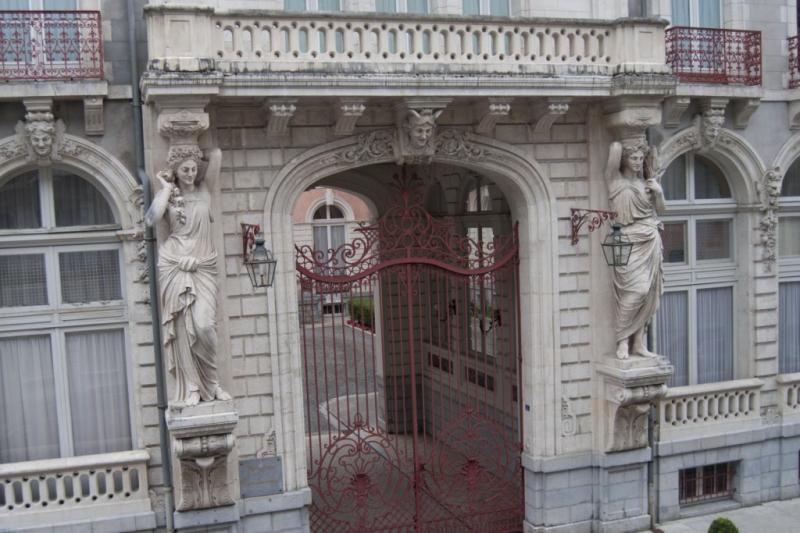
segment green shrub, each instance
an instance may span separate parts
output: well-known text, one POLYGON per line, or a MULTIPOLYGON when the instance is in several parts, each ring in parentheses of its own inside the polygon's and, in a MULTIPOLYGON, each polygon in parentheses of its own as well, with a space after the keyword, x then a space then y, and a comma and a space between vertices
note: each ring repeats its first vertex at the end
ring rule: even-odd
POLYGON ((370 298, 355 298, 348 301, 348 312, 351 318, 355 323, 359 323, 365 327, 373 328, 374 322, 374 301, 370 298))
POLYGON ((708 530, 708 533, 739 533, 738 529, 733 523, 733 522, 726 518, 718 517, 711 524, 708 530))

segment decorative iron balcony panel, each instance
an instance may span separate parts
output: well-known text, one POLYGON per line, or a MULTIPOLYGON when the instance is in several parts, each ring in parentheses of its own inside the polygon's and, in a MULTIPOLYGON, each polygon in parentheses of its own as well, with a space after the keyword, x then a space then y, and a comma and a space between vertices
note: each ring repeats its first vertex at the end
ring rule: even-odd
POLYGON ((100 13, 96 11, 0 11, 0 81, 30 80, 58 80, 103 79, 103 56, 100 13))
POLYGON ((672 27, 665 31, 666 47, 666 60, 681 82, 691 83, 736 84, 751 86, 762 85, 761 31, 732 30, 716 28, 672 27))
POLYGON ((798 53, 798 46, 800 43, 800 36, 793 36, 788 39, 789 67, 789 88, 795 88, 800 86, 800 56, 798 53))

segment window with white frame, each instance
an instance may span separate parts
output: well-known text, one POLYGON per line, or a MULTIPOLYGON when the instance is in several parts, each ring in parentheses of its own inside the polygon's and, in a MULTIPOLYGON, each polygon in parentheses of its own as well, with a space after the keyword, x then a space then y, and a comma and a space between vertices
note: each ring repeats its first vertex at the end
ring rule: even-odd
POLYGON ((711 28, 718 28, 722 26, 722 4, 721 0, 671 0, 671 24, 674 26, 685 26, 711 28))
POLYGON ((0 355, 0 463, 23 461, 128 450, 132 445, 129 405, 121 256, 115 217, 105 197, 88 179, 62 169, 44 166, 0 181, 0 355))
POLYGON ((427 0, 376 0, 376 11, 386 13, 405 13, 428 14, 428 4, 427 0))
POLYGON ((779 297, 778 326, 779 364, 779 373, 800 372, 800 160, 796 160, 785 173, 779 201, 778 238, 779 297))
POLYGON ((336 12, 341 11, 341 5, 340 0, 284 0, 284 8, 288 11, 309 11, 332 12, 336 12))
POLYGON ((466 15, 479 15, 502 16, 510 16, 509 0, 463 0, 462 6, 463 14, 466 15))
POLYGON ((662 236, 664 256, 665 288, 655 320, 656 350, 670 359, 676 369, 669 386, 679 386, 731 380, 734 376, 734 316, 737 274, 734 232, 736 203, 727 180, 721 170, 711 161, 697 154, 688 153, 673 161, 662 179, 666 206, 662 236))

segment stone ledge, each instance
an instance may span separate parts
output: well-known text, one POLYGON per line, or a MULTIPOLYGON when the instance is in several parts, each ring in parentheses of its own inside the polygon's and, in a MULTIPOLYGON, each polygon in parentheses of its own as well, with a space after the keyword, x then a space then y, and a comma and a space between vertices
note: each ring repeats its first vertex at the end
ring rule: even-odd
POLYGON ((593 522, 591 520, 555 526, 539 526, 530 524, 527 520, 523 522, 523 529, 524 533, 592 533, 593 522))
POLYGON ((237 505, 229 505, 229 506, 206 509, 179 512, 177 511, 173 513, 173 520, 175 529, 182 530, 188 528, 197 528, 207 526, 227 524, 238 522, 240 518, 239 509, 237 505))
POLYGON ((30 81, 11 82, 0 83, 0 100, 12 100, 35 97, 46 97, 56 99, 81 99, 91 96, 104 97, 108 95, 109 89, 107 81, 38 81, 34 83, 30 81))
POLYGON ((312 494, 309 488, 299 489, 301 490, 276 495, 243 499, 239 501, 239 507, 241 516, 246 516, 271 513, 297 509, 310 505, 312 498, 312 494))
POLYGON ((154 530, 156 526, 156 514, 152 511, 141 513, 124 515, 111 518, 97 518, 89 520, 70 522, 62 516, 60 522, 52 522, 47 525, 33 525, 25 527, 15 525, 13 529, 5 529, 5 526, 0 525, 0 532, 10 531, 30 533, 58 533, 62 531, 82 531, 87 533, 112 531, 122 533, 154 530))
MULTIPOLYGON (((656 451, 656 456, 663 457, 701 452, 750 444, 757 444, 769 440, 777 440, 783 436, 783 426, 768 426, 740 431, 732 431, 728 430, 723 433, 702 437, 659 442, 656 451)), ((800 434, 800 424, 793 424, 793 428, 800 434)))
POLYGON ((549 457, 536 457, 522 453, 522 464, 525 469, 533 473, 551 473, 588 468, 611 468, 641 463, 650 461, 652 454, 650 447, 635 450, 607 453, 590 452, 549 457))

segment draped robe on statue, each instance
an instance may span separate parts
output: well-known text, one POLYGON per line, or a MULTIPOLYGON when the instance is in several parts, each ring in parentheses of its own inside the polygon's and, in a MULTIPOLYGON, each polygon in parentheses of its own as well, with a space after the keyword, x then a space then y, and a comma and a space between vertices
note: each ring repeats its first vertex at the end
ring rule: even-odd
POLYGON ((176 380, 176 401, 185 402, 192 390, 197 390, 202 401, 212 401, 219 383, 215 361, 217 342, 216 305, 216 263, 217 255, 212 243, 209 203, 203 199, 200 192, 185 194, 183 212, 186 221, 181 222, 177 210, 173 206, 167 207, 171 234, 160 248, 158 265, 161 290, 163 321, 165 335, 164 344, 168 356, 169 368, 176 380), (182 271, 179 267, 180 259, 193 256, 198 262, 196 272, 182 271))
POLYGON ((643 180, 639 178, 631 179, 621 176, 612 181, 609 188, 611 209, 617 213, 615 223, 621 225, 621 232, 628 237, 633 245, 628 265, 615 267, 613 290, 617 304, 615 312, 616 324, 616 339, 618 343, 627 339, 646 326, 656 311, 659 304, 663 281, 662 268, 662 243, 659 231, 660 226, 653 202, 643 180))

